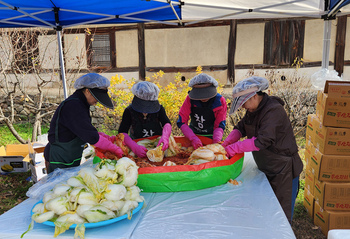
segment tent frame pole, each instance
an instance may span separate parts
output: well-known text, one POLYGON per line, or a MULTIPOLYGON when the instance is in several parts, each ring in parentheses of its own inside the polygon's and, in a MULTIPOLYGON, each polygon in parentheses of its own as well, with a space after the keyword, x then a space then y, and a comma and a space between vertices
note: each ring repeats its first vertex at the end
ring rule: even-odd
POLYGON ((322 66, 322 68, 328 69, 329 65, 330 46, 331 36, 331 20, 326 19, 324 22, 324 31, 323 48, 322 66))
POLYGON ((338 7, 339 9, 339 6, 343 4, 345 0, 341 0, 336 4, 338 5, 334 6, 332 10, 330 10, 332 11, 328 13, 328 17, 332 17, 339 11, 338 7))
POLYGON ((67 89, 65 73, 65 68, 63 52, 62 42, 61 31, 59 30, 56 31, 57 35, 58 46, 59 54, 59 58, 61 73, 61 78, 63 85, 64 94, 64 98, 67 99, 68 95, 67 94, 67 89))

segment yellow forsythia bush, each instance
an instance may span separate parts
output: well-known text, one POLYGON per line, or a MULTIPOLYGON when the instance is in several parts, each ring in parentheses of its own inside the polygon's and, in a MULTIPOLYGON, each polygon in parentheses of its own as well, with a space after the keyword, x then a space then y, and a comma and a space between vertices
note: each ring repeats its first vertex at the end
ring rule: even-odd
MULTIPOLYGON (((158 99, 160 103, 165 109, 166 113, 170 120, 173 127, 173 135, 181 135, 181 131, 177 128, 176 124, 178 117, 179 110, 184 102, 189 90, 191 89, 188 85, 190 79, 182 80, 182 73, 176 73, 174 81, 165 86, 161 86, 160 82, 164 74, 164 71, 159 71, 150 78, 147 77, 146 80, 154 83, 159 87, 160 91, 158 99)), ((135 79, 127 80, 122 76, 117 74, 111 78, 111 85, 109 88, 110 95, 115 105, 114 109, 110 109, 98 106, 104 113, 104 127, 106 131, 113 131, 118 130, 111 128, 115 125, 119 125, 122 119, 123 113, 126 107, 130 105, 134 96, 131 90, 132 86, 137 82, 135 79)), ((196 71, 197 74, 202 73, 202 68, 198 67, 196 71)), ((222 86, 218 86, 218 91, 222 92, 222 86)))

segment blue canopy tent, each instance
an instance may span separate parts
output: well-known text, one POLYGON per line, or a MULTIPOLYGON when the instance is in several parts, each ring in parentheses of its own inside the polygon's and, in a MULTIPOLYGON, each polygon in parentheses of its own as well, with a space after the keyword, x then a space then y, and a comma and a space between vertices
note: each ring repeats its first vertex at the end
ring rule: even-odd
POLYGON ((340 11, 340 9, 344 7, 350 3, 350 0, 330 0, 329 9, 328 15, 330 16, 334 16, 336 13, 340 11))
POLYGON ((86 0, 82 1, 62 0, 37 0, 33 1, 15 0, 0 0, 0 27, 4 28, 25 27, 41 27, 52 28, 56 30, 57 34, 61 73, 64 91, 64 97, 67 98, 67 94, 61 34, 62 29, 73 26, 91 24, 115 24, 145 22, 159 22, 178 25, 176 22, 165 22, 171 20, 176 20, 181 22, 181 14, 179 1, 156 1, 134 0, 86 0))
POLYGON ((326 13, 321 17, 325 20, 324 25, 324 40, 323 49, 322 68, 328 69, 329 65, 329 58, 331 31, 331 20, 335 19, 337 15, 341 15, 350 14, 350 8, 348 8, 348 4, 350 3, 350 0, 332 0, 326 1, 328 0, 325 1, 325 5, 326 13))
POLYGON ((260 18, 269 19, 274 18, 303 17, 325 18, 324 56, 322 62, 322 67, 328 67, 330 36, 330 19, 336 15, 340 14, 347 14, 343 10, 350 2, 350 0, 266 0, 262 1, 250 0, 144 0, 86 0, 82 1, 62 0, 0 0, 0 28, 27 27, 43 27, 55 29, 57 32, 57 37, 59 48, 60 63, 65 99, 67 95, 64 64, 62 49, 61 31, 65 28, 80 25, 95 24, 114 24, 148 22, 158 22, 175 25, 188 25, 203 21, 225 19, 245 19, 260 18))

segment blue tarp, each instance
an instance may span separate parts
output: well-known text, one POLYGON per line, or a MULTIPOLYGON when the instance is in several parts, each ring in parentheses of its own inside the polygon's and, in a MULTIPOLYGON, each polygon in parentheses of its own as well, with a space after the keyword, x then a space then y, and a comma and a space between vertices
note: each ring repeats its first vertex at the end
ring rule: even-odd
POLYGON ((58 29, 76 25, 91 24, 105 24, 128 23, 156 21, 162 21, 177 20, 181 15, 180 2, 177 0, 169 2, 165 1, 131 0, 85 0, 81 1, 65 0, 4 0, 0 2, 0 27, 4 28, 23 27, 45 27, 54 28, 58 27, 58 29))
POLYGON ((341 8, 349 4, 350 2, 350 0, 330 0, 329 11, 330 12, 332 11, 337 12, 341 8), (342 3, 338 6, 336 5, 341 2, 342 3))
POLYGON ((350 3, 350 0, 344 0, 346 1, 338 0, 330 0, 330 10, 332 10, 335 6, 336 8, 336 5, 340 2, 342 2, 338 8, 336 9, 340 9, 340 8, 345 6, 346 5, 350 3))

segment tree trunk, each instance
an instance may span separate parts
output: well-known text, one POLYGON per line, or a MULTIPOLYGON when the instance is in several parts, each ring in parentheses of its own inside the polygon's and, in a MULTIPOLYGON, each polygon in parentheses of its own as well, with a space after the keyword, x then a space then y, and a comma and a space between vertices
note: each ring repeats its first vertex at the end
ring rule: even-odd
POLYGON ((32 136, 32 142, 35 142, 38 135, 41 131, 41 123, 40 125, 41 119, 41 111, 43 100, 43 95, 42 91, 40 91, 39 96, 39 100, 37 108, 34 110, 36 111, 35 116, 33 127, 32 136))
POLYGON ((28 142, 21 137, 13 126, 9 119, 7 118, 5 118, 4 121, 7 126, 11 132, 20 143, 25 144, 28 142))

